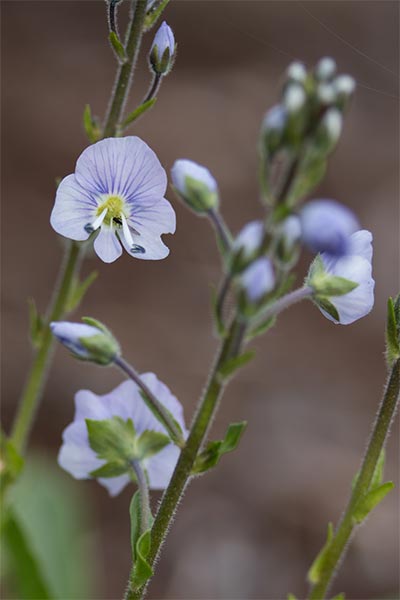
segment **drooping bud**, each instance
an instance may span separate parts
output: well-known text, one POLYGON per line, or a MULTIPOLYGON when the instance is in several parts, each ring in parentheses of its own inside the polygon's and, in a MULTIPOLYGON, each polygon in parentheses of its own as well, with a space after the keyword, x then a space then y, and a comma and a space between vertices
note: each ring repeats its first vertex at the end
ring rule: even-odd
POLYGON ((333 200, 314 200, 305 205, 300 214, 303 242, 314 252, 324 252, 337 257, 346 255, 350 248, 350 236, 358 229, 359 225, 355 216, 348 208, 333 200))
POLYGON ((218 189, 217 182, 211 174, 208 169, 192 161, 185 159, 179 159, 174 164, 171 170, 172 183, 176 191, 186 204, 195 212, 201 214, 205 214, 210 210, 218 207, 218 189))
POLYGON ((63 345, 67 347, 76 358, 93 362, 100 365, 106 365, 111 364, 120 353, 120 348, 117 341, 106 327, 94 319, 86 318, 84 323, 60 322, 52 322, 50 326, 52 333, 63 345))
POLYGON ((320 59, 315 68, 315 75, 318 80, 322 81, 326 81, 332 79, 336 72, 336 64, 334 60, 330 57, 325 57, 320 59))
POLYGON ((165 21, 164 21, 156 33, 150 52, 150 63, 153 70, 157 75, 167 75, 171 69, 173 65, 175 53, 175 38, 172 30, 165 21))

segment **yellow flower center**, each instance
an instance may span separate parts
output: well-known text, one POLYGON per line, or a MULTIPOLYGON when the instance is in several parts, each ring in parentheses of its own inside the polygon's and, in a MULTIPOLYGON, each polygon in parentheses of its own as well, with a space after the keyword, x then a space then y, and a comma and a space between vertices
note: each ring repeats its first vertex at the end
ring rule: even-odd
POLYGON ((122 226, 121 218, 121 214, 126 216, 123 209, 125 204, 122 198, 118 196, 110 196, 99 205, 96 212, 96 216, 98 216, 107 208, 107 212, 104 218, 104 224, 110 226, 113 221, 113 225, 122 226))

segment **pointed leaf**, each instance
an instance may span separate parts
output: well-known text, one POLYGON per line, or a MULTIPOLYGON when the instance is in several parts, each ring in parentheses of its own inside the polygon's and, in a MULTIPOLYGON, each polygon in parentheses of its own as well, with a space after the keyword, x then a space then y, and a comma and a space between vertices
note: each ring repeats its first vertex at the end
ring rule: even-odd
POLYGON ((28 300, 29 310, 30 335, 33 346, 37 348, 40 346, 44 331, 45 327, 44 321, 40 314, 38 313, 35 302, 32 298, 28 300))
POLYGON ((67 312, 71 312, 77 308, 83 299, 86 293, 92 284, 96 279, 98 275, 98 271, 94 271, 87 276, 81 283, 77 278, 74 282, 72 286, 71 292, 69 296, 66 308, 67 312))
POLYGON ((317 298, 319 299, 315 299, 315 304, 317 304, 317 306, 321 308, 331 316, 337 321, 340 321, 340 317, 338 312, 336 308, 327 298, 319 297, 317 298))
POLYGON ((387 313, 386 342, 386 352, 387 360, 389 367, 394 363, 396 359, 400 357, 399 324, 396 318, 395 305, 391 296, 388 300, 387 313))
POLYGON ((152 8, 150 10, 147 14, 145 18, 144 25, 144 31, 149 31, 154 25, 168 4, 170 0, 161 0, 161 2, 152 8))
POLYGON ((385 461, 385 449, 383 448, 379 456, 373 475, 369 488, 370 491, 378 487, 382 484, 384 471, 385 461))
POLYGON ((157 100, 156 97, 149 100, 138 106, 135 110, 131 112, 123 122, 121 126, 122 130, 126 128, 129 125, 140 117, 144 113, 148 110, 151 109, 157 100))
POLYGON ((211 293, 211 302, 214 319, 214 323, 216 328, 217 333, 220 338, 224 338, 226 336, 227 330, 223 321, 223 319, 218 306, 219 295, 216 289, 213 286, 211 293))
POLYGON ((111 31, 109 34, 109 40, 112 46, 114 51, 117 58, 122 64, 126 62, 127 58, 126 54, 125 49, 118 36, 115 31, 111 31))
POLYGON ((120 462, 117 461, 113 462, 109 462, 95 470, 89 473, 91 477, 96 478, 108 478, 117 477, 126 473, 130 471, 130 467, 129 463, 125 462, 120 462))
POLYGON ((360 500, 354 511, 353 515, 353 519, 354 523, 358 524, 362 522, 368 515, 385 497, 394 487, 394 482, 386 482, 378 487, 371 490, 360 500))
POLYGON ((310 583, 315 584, 319 582, 321 574, 324 568, 326 558, 330 550, 330 546, 333 539, 333 523, 328 523, 327 541, 315 559, 310 568, 308 574, 308 579, 310 583))
POLYGON ((223 363, 218 372, 219 375, 224 379, 232 375, 235 371, 244 366, 248 363, 253 359, 255 355, 255 351, 248 351, 238 356, 231 358, 223 363))
POLYGON ((215 466, 219 461, 222 455, 232 451, 238 446, 241 437, 247 425, 246 421, 245 422, 230 424, 223 440, 209 442, 204 450, 197 456, 192 472, 194 474, 202 473, 215 466))
POLYGON ((130 506, 131 534, 131 546, 134 565, 133 571, 131 575, 131 587, 138 588, 146 582, 152 576, 153 571, 146 559, 150 550, 151 536, 151 527, 154 520, 152 516, 150 516, 147 530, 141 535, 141 512, 140 493, 138 490, 132 498, 130 506))
POLYGON ((286 204, 290 206, 296 205, 297 201, 303 198, 307 195, 318 185, 325 175, 327 163, 326 158, 318 154, 308 152, 305 154, 305 158, 301 161, 297 170, 297 174, 286 198, 286 204))
MULTIPOLYGON (((181 437, 181 439, 172 439, 172 441, 181 447, 181 442, 183 438, 183 433, 181 425, 177 421, 169 410, 164 406, 164 411, 169 415, 170 419, 174 424, 178 433, 181 437)), ((138 390, 141 396, 149 409, 160 423, 165 427, 165 426, 158 413, 155 409, 152 403, 148 399, 146 395, 142 390, 138 390)))
POLYGON ((264 334, 265 333, 276 324, 276 320, 277 320, 276 316, 273 316, 268 318, 263 321, 258 325, 251 330, 250 331, 247 337, 248 340, 254 339, 256 337, 264 334))
POLYGON ((169 436, 164 434, 160 432, 146 430, 138 437, 136 446, 137 450, 137 459, 140 460, 150 457, 159 452, 169 444, 171 443, 169 436))
MULTIPOLYGON (((89 141, 93 143, 99 140, 100 136, 100 131, 98 126, 92 116, 91 109, 89 103, 85 107, 83 115, 83 125, 87 136, 89 141)), ((59 180, 57 184, 59 184, 59 180)))

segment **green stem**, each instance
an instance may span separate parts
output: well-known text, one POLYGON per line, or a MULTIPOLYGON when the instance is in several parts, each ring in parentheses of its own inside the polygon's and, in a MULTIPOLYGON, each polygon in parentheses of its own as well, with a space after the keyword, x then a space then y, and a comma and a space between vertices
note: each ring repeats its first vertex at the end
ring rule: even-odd
POLYGON ((147 0, 137 0, 134 10, 133 17, 129 25, 127 34, 126 51, 127 60, 124 64, 120 66, 118 71, 110 105, 104 127, 103 138, 115 136, 119 122, 121 118, 131 85, 135 66, 140 48, 143 31, 143 27, 146 14, 147 0))
MULTIPOLYGON (((225 386, 225 381, 220 377, 219 372, 225 361, 238 355, 243 344, 246 328, 245 323, 236 316, 233 320, 227 336, 223 342, 210 376, 205 392, 194 419, 185 447, 182 451, 168 487, 163 496, 151 533, 151 549, 147 559, 150 564, 154 565, 160 549, 164 542, 176 510, 186 486, 191 476, 193 465, 215 415, 225 386)), ((143 588, 128 598, 132 600, 140 599, 144 591, 143 588)))
POLYGON ((157 94, 161 85, 162 79, 162 75, 158 73, 156 73, 153 78, 153 80, 147 93, 142 103, 143 104, 153 99, 157 94))
POLYGON ((168 410, 162 405, 142 379, 135 369, 126 361, 121 357, 117 357, 113 363, 118 367, 133 381, 139 386, 143 393, 143 398, 149 408, 156 417, 164 426, 168 432, 171 438, 180 448, 184 447, 185 442, 179 429, 168 410))
POLYGON ((132 460, 132 468, 135 474, 136 483, 137 483, 140 496, 140 533, 143 534, 149 528, 151 515, 150 506, 149 490, 146 475, 140 464, 139 460, 132 460))
POLYGON ((220 246, 224 256, 226 258, 230 251, 232 247, 233 242, 232 235, 220 212, 216 209, 210 209, 207 214, 215 229, 217 237, 218 242, 220 246))
POLYGON ((49 309, 39 347, 36 353, 20 402, 12 430, 11 439, 17 451, 21 453, 24 451, 33 422, 42 394, 46 380, 50 360, 53 348, 53 338, 49 326, 50 322, 58 320, 65 314, 70 293, 79 267, 82 245, 74 242, 69 242, 59 275, 59 281, 49 309))
POLYGON ((399 400, 400 380, 400 358, 393 365, 372 433, 353 492, 345 512, 337 528, 328 550, 318 582, 311 588, 309 596, 310 600, 320 600, 324 599, 347 547, 349 541, 355 527, 353 516, 358 504, 368 491, 377 465, 378 460, 388 438, 391 424, 395 415, 399 400))

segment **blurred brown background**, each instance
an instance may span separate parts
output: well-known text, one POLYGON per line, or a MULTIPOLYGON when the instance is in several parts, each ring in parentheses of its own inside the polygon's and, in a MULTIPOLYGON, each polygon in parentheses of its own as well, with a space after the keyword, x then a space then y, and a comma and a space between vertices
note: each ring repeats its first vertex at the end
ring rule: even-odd
MULTIPOLYGON (((376 306, 368 317, 349 327, 333 326, 309 303, 286 312, 268 336, 256 342, 257 358, 229 388, 211 435, 217 438, 231 421, 246 419, 249 426, 237 452, 224 458, 217 470, 190 484, 162 556, 148 597, 163 599, 284 599, 289 590, 304 598, 307 569, 324 540, 327 522, 337 520, 348 496, 350 481, 358 466, 385 379, 383 328, 387 295, 398 292, 398 156, 398 1, 319 2, 173 1, 166 11, 166 20, 173 27, 179 48, 175 69, 164 82, 156 108, 131 131, 147 140, 168 170, 178 157, 187 157, 209 166, 221 186, 225 218, 236 232, 245 222, 262 214, 258 201, 256 140, 262 115, 277 99, 280 78, 290 60, 299 58, 311 66, 321 56, 332 55, 342 71, 351 73, 360 83, 338 149, 331 160, 327 177, 315 195, 334 198, 352 207, 375 237, 376 306)), ((44 311, 61 256, 61 246, 48 222, 54 196, 54 178, 73 172, 75 160, 87 143, 81 125, 83 106, 90 102, 94 113, 103 116, 114 77, 115 61, 108 46, 104 1, 2 1, 2 52, 3 272, 3 419, 9 427, 31 354, 27 337, 27 296, 33 297, 44 311)), ((167 261, 150 263, 126 256, 109 266, 92 257, 85 265, 86 273, 95 268, 101 273, 76 316, 90 314, 112 326, 128 357, 140 371, 154 370, 181 399, 189 422, 217 344, 211 333, 210 284, 219 281, 219 262, 211 229, 177 203, 170 191, 178 217, 177 235, 164 238, 172 251, 167 261)), ((399 597, 399 506, 397 493, 391 493, 356 536, 333 590, 351 599, 399 597)), ((83 491, 93 516, 82 536, 94 543, 98 582, 92 598, 120 598, 129 570, 128 491, 112 501, 97 483, 71 483, 83 491)), ((103 394, 120 381, 118 373, 81 364, 59 348, 31 443, 55 459, 63 429, 73 417, 73 392, 84 387, 103 394)), ((149 79, 145 58, 153 34, 147 36, 130 103, 132 109, 145 92, 149 79)), ((398 480, 399 436, 395 426, 389 443, 387 477, 398 480)), ((311 257, 306 256, 300 267, 301 278, 311 257)), ((125 5, 119 14, 123 24, 127 9, 125 5)))

